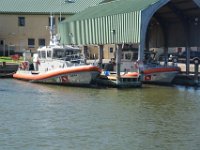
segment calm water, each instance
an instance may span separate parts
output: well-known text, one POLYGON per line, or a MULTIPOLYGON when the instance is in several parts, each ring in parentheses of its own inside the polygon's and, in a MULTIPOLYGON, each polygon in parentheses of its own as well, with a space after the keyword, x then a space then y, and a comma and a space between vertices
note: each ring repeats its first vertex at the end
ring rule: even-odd
POLYGON ((147 150, 200 150, 200 89, 189 88, 174 86, 175 87, 153 86, 147 85, 142 88, 136 89, 128 89, 124 90, 110 89, 82 88, 35 84, 11 79, 0 79, 0 149, 3 150, 147 150))

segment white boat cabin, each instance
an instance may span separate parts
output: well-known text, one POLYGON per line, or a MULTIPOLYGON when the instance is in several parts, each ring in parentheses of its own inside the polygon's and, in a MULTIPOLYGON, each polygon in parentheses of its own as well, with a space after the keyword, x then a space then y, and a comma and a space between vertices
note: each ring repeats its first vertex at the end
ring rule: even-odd
MULTIPOLYGON (((138 59, 138 50, 122 50, 121 61, 120 71, 123 72, 137 72, 138 70, 139 65, 137 61, 138 59)), ((149 52, 145 52, 145 58, 143 63, 146 63, 144 64, 151 62, 155 57, 155 53, 149 52)), ((111 58, 110 64, 112 65, 112 60, 111 58)), ((116 70, 115 66, 114 69, 115 70, 116 70)), ((111 66, 110 68, 112 68, 111 66)), ((110 71, 112 71, 111 69, 110 71)))
POLYGON ((82 65, 84 61, 83 60, 82 56, 81 51, 78 47, 66 46, 51 46, 47 47, 43 47, 38 49, 37 54, 34 54, 33 57, 34 70, 39 71, 49 71, 62 68, 70 67, 74 66, 78 66, 82 65))

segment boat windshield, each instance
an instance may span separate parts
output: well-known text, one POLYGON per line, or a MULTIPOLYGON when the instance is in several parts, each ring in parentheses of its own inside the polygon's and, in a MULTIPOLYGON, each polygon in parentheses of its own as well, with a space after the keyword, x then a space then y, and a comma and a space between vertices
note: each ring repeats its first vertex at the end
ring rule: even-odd
POLYGON ((66 49, 62 48, 64 49, 57 49, 59 48, 53 50, 53 58, 56 59, 63 59, 67 61, 73 60, 76 59, 80 59, 81 53, 79 49, 66 49))
POLYGON ((64 53, 65 53, 64 49, 54 49, 53 52, 53 58, 60 58, 64 57, 64 53))

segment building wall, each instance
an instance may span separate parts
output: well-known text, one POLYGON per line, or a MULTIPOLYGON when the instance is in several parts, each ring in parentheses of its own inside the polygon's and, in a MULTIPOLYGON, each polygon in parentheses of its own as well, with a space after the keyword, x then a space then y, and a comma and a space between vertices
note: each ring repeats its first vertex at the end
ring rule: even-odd
POLYGON ((108 59, 115 58, 115 53, 116 49, 115 51, 116 46, 113 44, 106 44, 108 45, 104 45, 104 59, 108 59))
MULTIPOLYGON (((30 50, 33 52, 39 47, 39 39, 45 39, 45 44, 48 45, 49 43, 50 36, 48 28, 49 24, 49 16, 51 15, 34 15, 14 14, 0 14, 0 51, 2 54, 2 51, 6 51, 11 48, 15 50, 15 51, 30 50), (25 17, 25 26, 19 26, 18 23, 18 17, 25 17), (30 38, 35 40, 35 44, 33 47, 29 47, 28 44, 28 39, 30 38)), ((55 23, 57 27, 59 21, 59 15, 55 16, 55 23)), ((61 16, 67 18, 70 16, 64 15, 61 16)), ((57 30, 57 28, 56 27, 56 32, 57 30)))
MULTIPOLYGON (((50 15, 34 15, 14 14, 0 14, 0 56, 3 55, 9 55, 13 53, 11 52, 22 52, 25 50, 31 50, 31 52, 36 52, 36 49, 40 46, 39 43, 39 39, 45 39, 45 44, 48 45, 49 43, 50 36, 49 29, 49 19, 50 15), (18 17, 25 17, 25 26, 19 26, 18 23, 18 17), (34 47, 29 47, 28 44, 28 40, 29 38, 34 39, 35 43, 34 47)), ((109 45, 104 45, 103 59, 107 59, 114 58, 115 50, 115 46, 111 44, 109 45)), ((88 46, 88 55, 90 59, 98 59, 98 45, 92 45, 88 46)), ((59 22, 59 16, 58 14, 55 18, 56 27, 59 22)), ((66 19, 71 16, 68 15, 62 15, 62 17, 66 18, 66 19)), ((58 33, 58 29, 56 28, 56 32, 58 33)))
MULTIPOLYGON (((116 52, 115 47, 115 45, 113 44, 106 44, 105 46, 104 44, 103 51, 103 59, 108 59, 115 58, 115 50, 116 52)), ((88 48, 88 59, 98 59, 99 55, 98 57, 98 52, 99 46, 97 45, 89 45, 88 48)))

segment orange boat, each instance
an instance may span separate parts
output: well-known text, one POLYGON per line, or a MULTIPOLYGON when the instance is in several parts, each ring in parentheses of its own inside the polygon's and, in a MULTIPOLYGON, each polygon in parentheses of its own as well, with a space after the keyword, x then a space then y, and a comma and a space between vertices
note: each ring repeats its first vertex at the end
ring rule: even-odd
POLYGON ((143 72, 142 70, 143 74, 143 82, 146 83, 166 84, 168 84, 172 83, 172 82, 175 77, 180 71, 180 67, 176 66, 167 66, 161 65, 155 64, 157 65, 144 65, 143 72))
POLYGON ((30 64, 29 61, 25 61, 21 63, 19 68, 17 72, 13 75, 13 78, 30 81, 33 82, 52 83, 56 84, 77 85, 90 85, 93 80, 100 74, 101 70, 96 66, 88 65, 84 63, 80 56, 80 50, 77 48, 69 46, 64 46, 66 47, 56 45, 56 46, 43 47, 43 48, 38 49, 38 53, 33 55, 33 64, 30 64), (50 53, 49 55, 46 53, 50 53))
POLYGON ((138 72, 138 69, 141 74, 142 74, 142 78, 141 78, 143 83, 147 83, 164 84, 168 84, 172 83, 172 82, 175 77, 180 71, 180 67, 176 66, 178 65, 174 63, 166 65, 159 62, 154 59, 156 54, 152 52, 146 52, 144 53, 145 57, 145 61, 139 61, 135 60, 138 58, 138 51, 125 50, 123 51, 122 52, 121 69, 122 73, 124 69, 125 72, 138 72))

